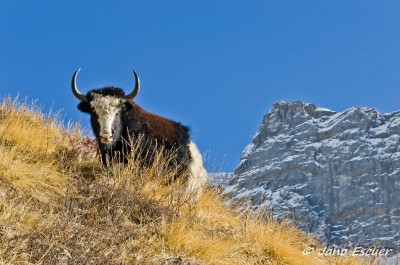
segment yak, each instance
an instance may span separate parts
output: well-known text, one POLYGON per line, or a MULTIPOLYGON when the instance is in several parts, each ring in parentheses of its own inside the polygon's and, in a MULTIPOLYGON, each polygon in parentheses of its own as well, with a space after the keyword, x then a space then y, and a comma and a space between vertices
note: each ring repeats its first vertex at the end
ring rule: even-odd
POLYGON ((182 124, 149 112, 143 109, 133 101, 140 91, 140 80, 135 70, 133 70, 135 81, 135 87, 133 91, 126 95, 124 91, 120 88, 110 86, 91 90, 85 95, 78 90, 76 83, 77 75, 81 69, 79 68, 73 75, 71 83, 72 93, 81 101, 78 105, 78 109, 91 115, 91 125, 97 141, 101 156, 102 164, 107 165, 118 154, 121 158, 122 162, 127 163, 132 146, 127 143, 132 140, 142 141, 138 144, 143 150, 136 152, 148 165, 153 162, 148 154, 153 154, 158 150, 162 150, 162 152, 173 154, 173 166, 179 167, 178 172, 186 174, 186 192, 197 196, 201 193, 202 189, 208 180, 208 176, 203 164, 202 157, 195 144, 191 141, 189 129, 182 124), (157 149, 161 144, 162 148, 157 149))

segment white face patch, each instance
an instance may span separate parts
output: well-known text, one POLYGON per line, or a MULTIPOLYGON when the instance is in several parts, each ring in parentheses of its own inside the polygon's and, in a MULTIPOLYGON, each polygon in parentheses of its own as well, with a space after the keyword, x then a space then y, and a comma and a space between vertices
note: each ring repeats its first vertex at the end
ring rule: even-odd
POLYGON ((93 98, 90 102, 91 107, 92 107, 97 115, 99 120, 100 130, 100 136, 108 141, 112 141, 113 132, 112 131, 112 125, 117 114, 121 109, 123 103, 123 99, 118 98, 111 96, 106 96, 93 93, 93 98))

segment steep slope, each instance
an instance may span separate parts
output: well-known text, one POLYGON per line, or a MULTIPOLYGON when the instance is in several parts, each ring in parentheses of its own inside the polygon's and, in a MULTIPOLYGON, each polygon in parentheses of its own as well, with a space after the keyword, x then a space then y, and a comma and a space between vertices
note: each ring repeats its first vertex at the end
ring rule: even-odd
POLYGON ((249 145, 244 149, 241 161, 228 185, 227 191, 232 192, 236 198, 250 197, 253 209, 268 206, 277 219, 287 216, 295 219, 299 227, 319 237, 322 241, 344 245, 348 243, 368 245, 376 244, 382 247, 392 247, 398 251, 400 243, 400 112, 382 115, 376 109, 364 107, 356 107, 340 112, 319 108, 314 105, 296 102, 277 102, 264 117, 260 128, 249 145))
POLYGON ((323 257, 316 255, 303 256, 303 249, 316 241, 286 222, 279 223, 270 219, 266 220, 250 211, 243 213, 226 206, 226 201, 215 190, 209 189, 197 204, 180 200, 182 192, 179 183, 164 185, 174 172, 163 165, 164 157, 156 157, 154 166, 144 167, 142 161, 131 159, 127 165, 122 166, 118 164, 110 168, 101 168, 95 151, 93 139, 83 137, 78 126, 74 131, 62 127, 54 118, 43 114, 33 105, 5 98, 0 104, 0 264, 209 264, 360 264, 360 260, 350 257, 323 257))

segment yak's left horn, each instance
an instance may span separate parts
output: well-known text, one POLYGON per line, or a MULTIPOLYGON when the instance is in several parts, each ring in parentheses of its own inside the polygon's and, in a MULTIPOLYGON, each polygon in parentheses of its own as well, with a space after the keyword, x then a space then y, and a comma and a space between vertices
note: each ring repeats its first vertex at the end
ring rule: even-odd
POLYGON ((88 102, 88 100, 86 96, 80 92, 79 91, 76 85, 76 78, 78 74, 81 69, 80 67, 74 74, 72 78, 71 85, 72 91, 75 96, 82 101, 87 102, 88 102))
POLYGON ((134 69, 133 72, 135 76, 135 86, 134 91, 124 97, 127 99, 134 99, 138 94, 140 90, 140 81, 138 76, 136 72, 135 71, 134 69))

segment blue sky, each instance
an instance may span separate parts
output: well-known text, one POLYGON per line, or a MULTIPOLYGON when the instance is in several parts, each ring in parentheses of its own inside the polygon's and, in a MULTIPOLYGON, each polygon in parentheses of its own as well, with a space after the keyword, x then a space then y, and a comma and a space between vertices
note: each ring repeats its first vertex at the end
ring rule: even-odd
POLYGON ((209 151, 212 169, 231 171, 236 167, 243 149, 251 140, 258 128, 263 116, 273 103, 280 100, 300 100, 340 111, 353 106, 369 106, 378 108, 382 112, 390 112, 400 109, 400 1, 344 0, 324 1, 316 0, 292 1, 242 0, 194 0, 92 1, 60 0, 56 1, 0 0, 0 96, 18 94, 35 99, 46 108, 62 109, 66 119, 79 120, 88 127, 88 117, 76 109, 78 101, 70 92, 70 79, 76 68, 83 67, 77 82, 82 92, 107 85, 119 86, 127 90, 133 89, 134 81, 131 69, 135 68, 142 80, 142 89, 136 101, 145 109, 184 123, 192 127, 193 137, 202 151, 209 151))

